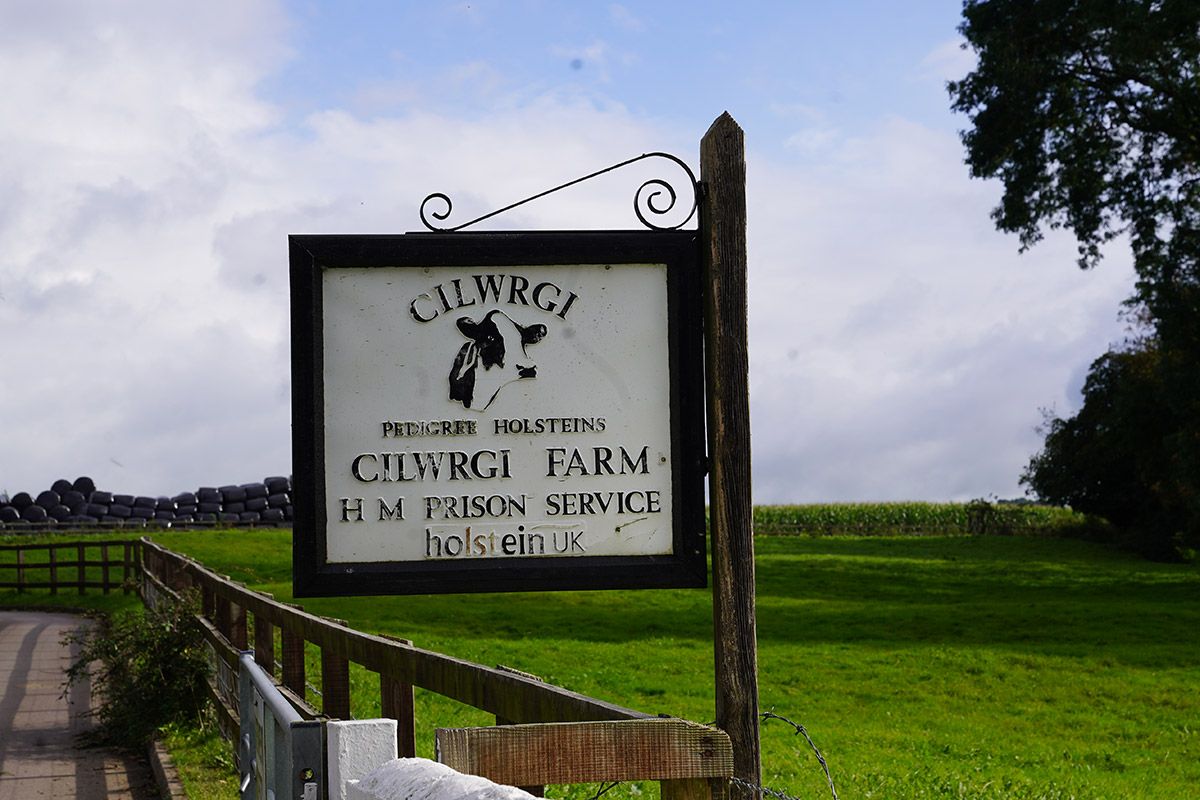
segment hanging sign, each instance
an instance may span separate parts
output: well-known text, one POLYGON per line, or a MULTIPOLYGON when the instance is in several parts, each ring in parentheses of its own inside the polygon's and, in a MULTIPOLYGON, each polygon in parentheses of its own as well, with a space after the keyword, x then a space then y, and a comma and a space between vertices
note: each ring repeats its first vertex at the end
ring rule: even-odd
POLYGON ((702 335, 696 232, 661 232, 476 233, 291 237, 293 422, 296 498, 294 588, 295 596, 705 586, 702 335))

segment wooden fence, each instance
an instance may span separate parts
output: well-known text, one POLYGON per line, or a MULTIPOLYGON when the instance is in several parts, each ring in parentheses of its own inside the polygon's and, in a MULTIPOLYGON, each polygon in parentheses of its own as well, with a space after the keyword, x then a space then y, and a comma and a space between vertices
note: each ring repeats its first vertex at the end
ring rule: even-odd
MULTIPOLYGON (((674 798, 725 797, 725 778, 733 771, 728 737, 721 731, 677 720, 678 726, 596 728, 561 723, 650 720, 653 716, 572 692, 516 670, 486 667, 414 646, 409 642, 350 629, 344 622, 314 615, 218 575, 197 562, 144 539, 140 542, 143 599, 151 606, 161 597, 187 591, 199 592, 201 603, 199 618, 217 661, 212 693, 224 730, 237 731, 237 665, 239 652, 253 648, 255 661, 279 682, 281 691, 303 716, 310 718, 350 719, 351 687, 349 669, 351 661, 377 674, 381 715, 397 720, 399 756, 415 756, 413 690, 416 686, 489 713, 505 728, 501 739, 472 737, 456 739, 460 757, 484 744, 491 747, 511 736, 528 748, 531 730, 547 731, 537 736, 565 737, 572 742, 610 740, 620 729, 628 730, 628 746, 642 754, 640 763, 656 765, 637 773, 641 779, 661 781, 664 795, 674 798), (305 643, 317 646, 320 654, 319 710, 306 700, 305 643), (689 760, 679 757, 685 751, 693 754, 689 760)), ((503 774, 509 782, 537 791, 543 782, 564 783, 633 778, 629 769, 617 770, 623 758, 593 760, 576 770, 517 769, 503 774)))
POLYGON ((131 592, 136 577, 142 599, 151 608, 164 598, 195 591, 201 599, 198 618, 216 662, 210 692, 223 731, 232 742, 237 742, 238 656, 253 648, 255 661, 275 679, 284 695, 305 718, 351 719, 350 662, 377 673, 381 715, 397 720, 399 756, 415 756, 414 687, 419 687, 492 714, 499 728, 437 730, 437 742, 445 764, 539 793, 544 784, 631 780, 659 780, 665 800, 725 800, 733 763, 729 737, 720 730, 680 720, 667 720, 575 693, 513 669, 487 667, 414 646, 411 642, 361 632, 247 588, 145 538, 139 541, 70 542, 0 546, 0 552, 15 552, 15 560, 0 557, 0 570, 15 571, 15 581, 0 582, 0 588, 86 591, 90 588, 131 592), (319 709, 307 700, 306 643, 320 652, 319 709))
POLYGON ((49 589, 51 594, 57 594, 60 589, 74 589, 81 595, 88 589, 100 589, 106 594, 117 588, 129 594, 138 569, 137 552, 141 543, 134 541, 90 541, 41 544, 0 545, 0 553, 15 553, 15 560, 0 559, 0 575, 15 573, 15 580, 0 581, 0 589, 15 589, 19 592, 34 589, 49 589), (31 560, 27 557, 41 555, 45 558, 31 560))

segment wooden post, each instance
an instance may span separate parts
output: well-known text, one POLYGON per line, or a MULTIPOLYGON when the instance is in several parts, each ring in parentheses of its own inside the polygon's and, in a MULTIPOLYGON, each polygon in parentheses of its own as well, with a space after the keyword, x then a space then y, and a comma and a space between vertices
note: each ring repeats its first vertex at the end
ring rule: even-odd
MULTIPOLYGON (((412 684, 400 680, 384 673, 380 673, 381 711, 382 716, 397 720, 397 757, 415 757, 415 713, 414 690, 412 684)), ((405 645, 411 646, 411 640, 389 636, 385 634, 384 637, 405 645)))
POLYGON ((130 580, 132 569, 134 543, 130 542, 126 542, 123 547, 122 568, 122 584, 123 594, 128 595, 131 591, 130 580))
POLYGON ((349 661, 345 656, 328 646, 323 646, 321 650, 322 676, 322 712, 331 719, 350 720, 350 712, 349 661))
MULTIPOLYGON (((711 125, 700 144, 701 179, 705 196, 701 205, 701 243, 705 274, 707 388, 710 473, 710 521, 713 570, 716 721, 732 740, 735 777, 758 786, 761 780, 757 670, 748 383, 746 214, 744 132, 727 112, 711 125)), ((732 798, 751 798, 757 793, 731 786, 732 798)))
POLYGON ((280 627, 281 643, 282 681, 284 685, 300 697, 306 697, 305 640, 301 634, 289 628, 286 623, 280 627))
POLYGON ((217 629, 227 641, 231 639, 231 621, 232 617, 231 600, 220 594, 215 594, 215 613, 214 622, 217 629))
POLYGON ((23 593, 25 581, 24 554, 24 550, 18 549, 16 553, 16 560, 17 566, 16 570, 17 576, 17 589, 18 593, 23 593))
POLYGON ((229 606, 230 612, 230 623, 229 638, 230 642, 237 650, 242 651, 248 649, 247 617, 245 608, 235 603, 230 602, 229 606))
POLYGON ((84 544, 80 543, 77 547, 78 568, 77 572, 78 582, 78 594, 82 595, 85 593, 86 583, 85 548, 84 544))
POLYGON ((102 577, 101 581, 102 585, 102 591, 105 595, 110 593, 110 577, 109 554, 109 545, 104 543, 101 547, 102 577))
POLYGON ((53 595, 57 595, 58 591, 57 580, 57 547, 51 544, 48 554, 49 558, 50 592, 53 595))
POLYGON ((254 634, 254 652, 255 662, 269 675, 275 676, 274 656, 274 636, 273 627, 268 619, 263 614, 255 612, 253 624, 254 634))

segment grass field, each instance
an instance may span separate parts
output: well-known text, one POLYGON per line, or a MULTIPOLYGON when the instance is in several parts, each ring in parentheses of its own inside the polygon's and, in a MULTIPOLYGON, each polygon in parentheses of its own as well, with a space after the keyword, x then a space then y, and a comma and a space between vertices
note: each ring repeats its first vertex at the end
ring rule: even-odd
MULTIPOLYGON (((841 798, 1195 798, 1200 768, 1200 568, 1150 563, 1098 545, 1042 537, 913 537, 759 537, 757 547, 761 706, 802 722, 826 755, 841 798)), ((588 694, 646 711, 709 721, 713 718, 710 598, 704 590, 305 600, 309 611, 349 620, 354 627, 411 638, 419 645, 487 664, 504 663, 588 694)), ((289 600, 290 551, 287 531, 155 534, 156 540, 265 591, 289 600)), ((783 723, 767 722, 762 731, 765 784, 802 798, 830 796, 808 746, 783 723)), ((419 748, 430 754, 433 726, 491 723, 483 714, 419 693, 419 748)), ((355 717, 377 714, 375 676, 357 672, 355 717)), ((0 605, 16 600, 12 592, 0 592, 0 605)))

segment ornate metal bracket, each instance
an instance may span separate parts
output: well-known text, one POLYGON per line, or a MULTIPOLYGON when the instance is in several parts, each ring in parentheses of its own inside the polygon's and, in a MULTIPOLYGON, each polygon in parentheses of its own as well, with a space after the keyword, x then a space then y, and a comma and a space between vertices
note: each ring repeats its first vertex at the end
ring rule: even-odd
POLYGON ((440 222, 448 219, 453 209, 452 201, 446 194, 438 192, 428 195, 422 202, 420 208, 420 218, 425 227, 434 232, 452 232, 460 230, 545 196, 645 159, 654 158, 665 158, 677 164, 686 174, 693 198, 690 210, 686 218, 674 225, 659 225, 649 219, 643 209, 652 217, 661 217, 670 213, 675 206, 678 198, 676 190, 668 181, 658 178, 646 181, 635 192, 633 204, 635 215, 642 224, 653 230, 670 230, 679 229, 695 215, 700 197, 700 188, 694 174, 685 162, 673 155, 662 152, 650 152, 635 157, 552 188, 466 222, 453 226, 440 227, 429 220, 429 216, 440 222), (439 201, 445 204, 444 211, 426 210, 431 201, 439 201), (666 192, 665 204, 660 201, 666 192))

